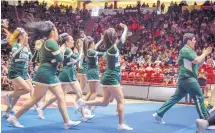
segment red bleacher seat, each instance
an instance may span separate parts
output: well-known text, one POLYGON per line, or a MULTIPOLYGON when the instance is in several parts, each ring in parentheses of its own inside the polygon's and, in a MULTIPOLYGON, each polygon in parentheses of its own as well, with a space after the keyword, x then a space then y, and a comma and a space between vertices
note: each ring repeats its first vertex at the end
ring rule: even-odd
POLYGON ((130 62, 130 67, 133 67, 137 64, 133 62, 131 64, 130 62))
POLYGON ((130 72, 128 76, 128 80, 130 81, 134 81, 135 77, 135 72, 130 72))
POLYGON ((136 82, 141 81, 142 81, 143 77, 143 73, 137 72, 135 76, 135 80, 136 82))
POLYGON ((126 80, 128 77, 129 72, 125 71, 126 72, 122 72, 121 76, 121 80, 126 80))
POLYGON ((162 83, 164 79, 164 77, 162 73, 156 73, 158 74, 153 74, 152 77, 152 83, 162 83))
POLYGON ((133 72, 137 71, 136 70, 136 68, 135 67, 131 67, 130 71, 133 72))

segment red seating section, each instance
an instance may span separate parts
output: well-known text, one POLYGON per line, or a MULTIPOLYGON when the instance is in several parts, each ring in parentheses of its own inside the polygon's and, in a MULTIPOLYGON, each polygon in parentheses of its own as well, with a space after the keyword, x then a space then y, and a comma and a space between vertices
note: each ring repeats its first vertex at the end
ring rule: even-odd
MULTIPOLYGON (((121 74, 121 84, 150 84, 156 86, 176 86, 176 82, 174 85, 173 83, 169 84, 165 84, 164 79, 165 81, 164 70, 163 70, 160 72, 152 70, 148 70, 142 71, 143 70, 138 70, 136 63, 130 63, 131 68, 130 71, 123 70, 121 74)), ((205 67, 207 68, 203 68, 206 70, 207 80, 207 84, 214 84, 215 82, 215 71, 214 69, 210 67, 211 68, 205 67)), ((202 89, 206 90, 206 92, 208 91, 207 87, 202 87, 202 89)))

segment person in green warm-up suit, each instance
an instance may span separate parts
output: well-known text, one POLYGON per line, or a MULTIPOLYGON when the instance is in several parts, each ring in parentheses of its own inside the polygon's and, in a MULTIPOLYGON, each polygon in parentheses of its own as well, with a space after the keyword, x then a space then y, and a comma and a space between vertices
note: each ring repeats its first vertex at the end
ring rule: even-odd
POLYGON ((179 70, 178 87, 175 92, 175 94, 168 99, 163 106, 156 111, 156 113, 152 114, 156 121, 157 121, 161 124, 165 124, 165 123, 162 119, 164 115, 169 109, 183 98, 184 98, 187 93, 192 97, 194 101, 200 118, 203 119, 208 119, 210 116, 204 104, 204 97, 201 89, 197 79, 198 75, 198 69, 200 65, 204 62, 206 56, 210 54, 212 51, 212 47, 209 47, 203 50, 202 55, 198 56, 197 57, 197 53, 193 50, 195 50, 196 39, 194 34, 190 33, 186 33, 183 37, 184 46, 180 51, 179 57, 178 58, 179 70))

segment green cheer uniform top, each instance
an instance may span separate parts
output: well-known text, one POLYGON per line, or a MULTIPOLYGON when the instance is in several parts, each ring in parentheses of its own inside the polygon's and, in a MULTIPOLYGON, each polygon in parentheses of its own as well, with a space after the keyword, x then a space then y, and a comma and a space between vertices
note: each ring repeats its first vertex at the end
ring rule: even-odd
POLYGON ((59 80, 60 78, 61 83, 66 84, 73 83, 77 81, 78 81, 75 74, 75 66, 76 68, 75 64, 80 60, 81 56, 81 54, 77 54, 73 53, 73 51, 71 49, 67 48, 64 55, 63 68, 59 75, 59 80))
POLYGON ((8 78, 12 80, 13 79, 20 77, 24 79, 24 80, 28 80, 30 78, 28 72, 28 67, 29 61, 32 56, 32 55, 29 48, 26 46, 22 46, 21 44, 17 43, 15 43, 12 48, 12 54, 11 65, 8 71, 8 78))
POLYGON ((119 50, 121 47, 124 42, 125 44, 128 28, 126 27, 128 26, 124 27, 124 30, 119 41, 115 44, 112 45, 106 52, 107 65, 101 81, 101 85, 104 87, 119 87, 120 85, 120 54, 119 50))
POLYGON ((64 56, 60 51, 57 42, 53 40, 49 39, 48 40, 47 39, 43 45, 42 45, 40 50, 39 51, 39 57, 40 65, 34 76, 33 81, 36 83, 34 84, 38 84, 46 86, 55 86, 59 84, 60 84, 60 80, 58 78, 56 74, 57 70, 58 63, 63 61, 64 60, 64 56))
POLYGON ((191 82, 198 82, 198 72, 199 64, 195 64, 191 62, 197 57, 197 56, 196 52, 193 50, 187 45, 186 45, 181 49, 178 60, 179 70, 179 80, 182 79, 186 79, 190 81, 191 82))
POLYGON ((105 54, 105 52, 99 52, 95 50, 91 49, 88 49, 87 54, 88 69, 87 73, 87 77, 88 81, 99 81, 99 73, 98 60, 98 56, 101 56, 105 54))
POLYGON ((102 78, 101 83, 104 86, 119 86, 120 84, 120 59, 119 48, 121 47, 122 43, 120 40, 117 45, 118 46, 113 45, 108 49, 106 53, 107 63, 106 69, 104 73, 102 78))

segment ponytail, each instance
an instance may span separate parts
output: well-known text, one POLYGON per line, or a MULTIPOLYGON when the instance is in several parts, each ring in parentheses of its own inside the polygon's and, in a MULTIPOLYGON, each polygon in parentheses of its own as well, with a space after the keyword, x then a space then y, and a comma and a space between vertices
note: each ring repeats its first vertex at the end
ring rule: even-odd
POLYGON ((19 42, 18 37, 26 31, 22 28, 18 28, 13 32, 14 33, 10 35, 8 39, 9 44, 12 45, 17 42, 19 42))
POLYGON ((55 26, 51 21, 40 21, 38 22, 30 22, 26 24, 26 26, 29 30, 29 34, 32 38, 32 40, 37 40, 34 38, 42 38, 47 37, 48 39, 51 32, 55 26))
POLYGON ((83 46, 83 50, 85 58, 87 55, 87 50, 89 49, 90 45, 90 44, 94 42, 94 39, 92 37, 88 36, 84 39, 83 46))
POLYGON ((87 55, 88 45, 89 43, 87 38, 85 38, 83 42, 83 51, 85 58, 87 55))
POLYGON ((58 41, 57 41, 59 45, 61 45, 65 43, 66 43, 66 42, 68 39, 69 34, 67 33, 63 33, 59 35, 58 41))
POLYGON ((115 29, 111 28, 110 28, 106 30, 105 29, 104 36, 104 40, 103 38, 104 41, 103 42, 105 46, 106 50, 107 49, 114 44, 117 38, 118 37, 116 32, 115 29))

